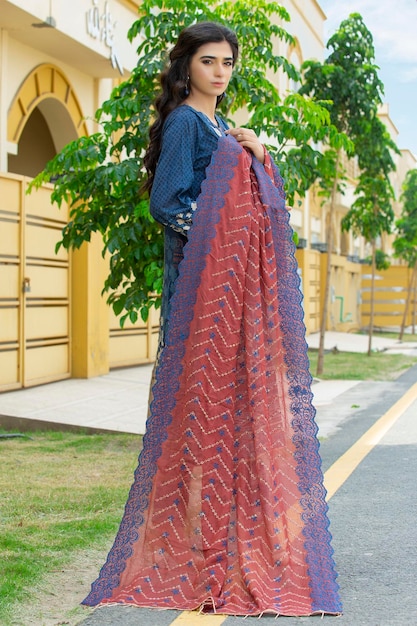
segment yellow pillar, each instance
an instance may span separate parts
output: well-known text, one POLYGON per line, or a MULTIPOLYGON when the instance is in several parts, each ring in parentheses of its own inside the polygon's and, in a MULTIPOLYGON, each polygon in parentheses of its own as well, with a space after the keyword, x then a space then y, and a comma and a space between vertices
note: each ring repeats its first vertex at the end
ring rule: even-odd
MULTIPOLYGON (((320 322, 322 318, 322 313, 324 308, 325 296, 325 288, 327 276, 327 266, 328 252, 320 252, 320 322)), ((329 289, 327 307, 327 312, 325 328, 327 330, 331 330, 331 297, 332 275, 332 270, 329 279, 330 282, 329 289)))
POLYGON ((72 253, 72 300, 71 313, 72 347, 71 353, 72 365, 72 376, 78 378, 88 378, 109 373, 109 307, 101 293, 108 270, 108 262, 102 257, 101 252, 103 246, 101 236, 93 235, 91 241, 72 253))
POLYGON ((310 287, 309 278, 308 254, 307 249, 297 249, 295 254, 297 262, 301 275, 303 297, 304 323, 306 327, 306 334, 309 334, 311 332, 310 325, 310 295, 309 291, 310 287))

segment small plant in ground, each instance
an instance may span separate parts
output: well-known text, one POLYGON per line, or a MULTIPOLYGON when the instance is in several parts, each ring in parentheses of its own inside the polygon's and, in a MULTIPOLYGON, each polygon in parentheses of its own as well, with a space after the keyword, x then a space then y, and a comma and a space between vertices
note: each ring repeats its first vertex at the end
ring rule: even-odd
MULTIPOLYGON (((357 157, 363 175, 360 192, 363 199, 362 205, 366 210, 366 221, 371 222, 369 215, 374 219, 373 209, 375 204, 368 199, 375 193, 386 191, 384 175, 382 182, 379 178, 380 170, 379 149, 390 141, 384 132, 384 128, 377 115, 377 108, 382 101, 383 85, 378 76, 378 67, 375 62, 375 56, 372 36, 359 13, 352 13, 348 18, 342 21, 339 27, 326 44, 330 52, 324 63, 310 59, 303 64, 304 73, 304 82, 299 92, 316 98, 320 101, 327 101, 332 122, 339 131, 347 134, 352 143, 347 154, 350 158, 357 157), (373 180, 369 165, 373 161, 379 163, 376 172, 377 180, 373 180), (375 141, 369 141, 370 134, 375 141), (370 154, 375 143, 375 151, 370 154), (371 203, 371 212, 367 211, 371 203)), ((319 179, 323 195, 328 199, 328 214, 326 220, 326 241, 328 249, 325 280, 323 290, 324 295, 320 318, 320 333, 319 356, 317 362, 317 375, 322 376, 324 368, 324 347, 330 295, 331 255, 334 251, 334 237, 337 206, 339 201, 339 193, 344 191, 346 180, 345 174, 342 168, 343 145, 335 150, 329 145, 326 151, 334 161, 334 168, 329 170, 327 176, 319 179)), ((383 220, 382 216, 380 221, 372 219, 372 230, 362 233, 366 236, 374 237, 379 228, 384 229, 389 220, 383 220)), ((389 212, 385 193, 383 210, 389 212)))
MULTIPOLYGON (((408 288, 406 304, 400 330, 399 339, 402 340, 405 330, 408 312, 416 290, 417 274, 417 170, 413 169, 408 171, 404 181, 401 196, 401 200, 403 205, 400 218, 396 222, 396 229, 397 235, 393 243, 396 257, 407 263, 408 267, 412 269, 408 288)), ((415 294, 414 299, 412 315, 413 323, 413 333, 415 329, 416 309, 415 294)))

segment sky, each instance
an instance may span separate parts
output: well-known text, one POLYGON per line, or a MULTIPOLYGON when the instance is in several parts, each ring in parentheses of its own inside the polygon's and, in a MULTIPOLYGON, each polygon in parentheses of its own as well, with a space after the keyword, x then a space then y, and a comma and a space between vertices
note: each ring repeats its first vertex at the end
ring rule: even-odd
POLYGON ((390 118, 399 132, 397 142, 399 149, 409 149, 417 158, 417 0, 317 0, 328 18, 325 24, 325 43, 338 28, 341 22, 354 12, 361 15, 366 26, 373 36, 375 51, 375 61, 379 68, 379 78, 383 83, 385 92, 383 98, 389 105, 390 118))

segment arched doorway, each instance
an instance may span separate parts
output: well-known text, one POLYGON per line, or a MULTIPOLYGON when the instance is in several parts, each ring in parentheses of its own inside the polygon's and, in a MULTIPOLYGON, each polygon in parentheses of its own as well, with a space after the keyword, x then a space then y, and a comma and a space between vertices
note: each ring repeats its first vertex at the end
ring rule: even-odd
POLYGON ((23 130, 18 145, 18 154, 8 156, 8 172, 33 177, 43 170, 47 162, 53 158, 56 154, 55 148, 49 128, 46 120, 37 106, 31 114, 26 125, 23 130), (36 145, 36 150, 32 149, 36 145))
POLYGON ((29 386, 70 376, 70 270, 68 253, 62 249, 56 255, 55 246, 60 237, 60 231, 68 219, 68 208, 59 209, 50 202, 52 185, 45 185, 37 191, 27 195, 29 181, 43 169, 46 163, 70 141, 88 132, 78 101, 68 80, 58 68, 49 64, 36 67, 23 81, 10 107, 8 117, 8 142, 15 145, 15 153, 8 156, 8 172, 0 175, 0 390, 29 386))

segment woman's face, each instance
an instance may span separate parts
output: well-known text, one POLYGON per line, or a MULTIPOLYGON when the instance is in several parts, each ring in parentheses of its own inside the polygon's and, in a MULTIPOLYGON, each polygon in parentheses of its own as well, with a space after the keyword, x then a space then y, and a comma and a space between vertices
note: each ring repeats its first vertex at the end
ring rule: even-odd
POLYGON ((189 68, 189 73, 190 95, 206 96, 215 97, 220 96, 226 89, 232 74, 233 66, 233 55, 231 47, 227 41, 215 42, 202 45, 192 57, 189 68))

